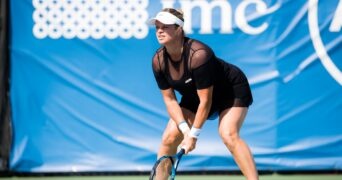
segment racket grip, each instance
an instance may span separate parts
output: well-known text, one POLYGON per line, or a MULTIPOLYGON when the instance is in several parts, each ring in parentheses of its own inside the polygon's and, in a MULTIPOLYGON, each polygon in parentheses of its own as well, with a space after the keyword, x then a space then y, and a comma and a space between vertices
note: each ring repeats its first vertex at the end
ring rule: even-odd
POLYGON ((185 149, 184 148, 180 148, 182 149, 179 151, 179 154, 184 154, 185 153, 185 149))

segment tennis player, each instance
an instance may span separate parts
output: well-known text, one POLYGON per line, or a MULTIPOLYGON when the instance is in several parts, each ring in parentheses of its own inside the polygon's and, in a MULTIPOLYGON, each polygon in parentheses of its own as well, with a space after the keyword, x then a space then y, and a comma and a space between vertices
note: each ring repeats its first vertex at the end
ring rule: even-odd
POLYGON ((191 152, 195 147, 203 125, 207 119, 219 116, 219 133, 224 143, 232 154, 243 174, 248 180, 254 180, 258 179, 258 175, 252 154, 247 144, 239 137, 239 131, 246 116, 249 107, 253 100, 250 87, 247 79, 244 73, 236 66, 226 62, 216 57, 212 49, 202 42, 186 37, 183 30, 184 20, 182 11, 171 8, 165 8, 153 18, 149 20, 149 24, 155 25, 157 41, 162 45, 156 52, 153 57, 153 70, 156 81, 161 91, 170 119, 164 132, 160 148, 158 153, 158 157, 175 154, 179 145, 185 147, 186 153, 191 152), (177 101, 174 90, 178 91, 182 95, 180 103, 177 101))

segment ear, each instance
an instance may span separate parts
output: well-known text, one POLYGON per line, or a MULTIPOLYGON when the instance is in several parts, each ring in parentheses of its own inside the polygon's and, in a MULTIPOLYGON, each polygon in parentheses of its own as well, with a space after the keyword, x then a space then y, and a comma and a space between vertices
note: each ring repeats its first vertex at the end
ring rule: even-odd
POLYGON ((180 26, 176 26, 177 30, 179 31, 183 31, 183 28, 180 26))
POLYGON ((183 28, 179 26, 178 28, 180 32, 182 35, 183 36, 185 36, 185 33, 183 28))

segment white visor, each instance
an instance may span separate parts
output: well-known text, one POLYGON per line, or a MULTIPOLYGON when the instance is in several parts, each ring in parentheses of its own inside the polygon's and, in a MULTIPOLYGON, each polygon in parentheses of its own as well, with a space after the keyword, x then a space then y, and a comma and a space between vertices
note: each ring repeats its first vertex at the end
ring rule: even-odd
POLYGON ((167 25, 176 24, 182 27, 183 27, 184 23, 183 21, 174 15, 168 12, 160 12, 155 16, 157 17, 151 18, 148 22, 148 24, 153 25, 155 25, 155 23, 157 20, 162 23, 167 25))

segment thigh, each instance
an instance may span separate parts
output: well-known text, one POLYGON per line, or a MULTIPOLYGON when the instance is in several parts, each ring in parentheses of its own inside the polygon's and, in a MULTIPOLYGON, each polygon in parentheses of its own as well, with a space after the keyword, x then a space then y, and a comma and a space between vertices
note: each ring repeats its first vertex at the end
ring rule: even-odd
POLYGON ((194 121, 195 117, 195 113, 194 113, 191 111, 187 109, 182 107, 183 117, 184 115, 185 120, 190 126, 191 127, 194 121))
POLYGON ((232 107, 224 110, 220 113, 219 122, 219 130, 220 134, 224 132, 227 133, 239 133, 239 131, 242 125, 247 114, 248 108, 246 107, 232 107))

